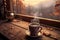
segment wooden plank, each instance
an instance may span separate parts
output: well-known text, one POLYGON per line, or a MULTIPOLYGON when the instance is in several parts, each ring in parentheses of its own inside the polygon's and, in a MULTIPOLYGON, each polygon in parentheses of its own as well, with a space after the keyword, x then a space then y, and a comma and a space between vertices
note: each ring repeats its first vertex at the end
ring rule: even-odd
MULTIPOLYGON (((60 20, 48 19, 48 18, 36 17, 37 18, 40 20, 40 23, 49 25, 57 27, 60 27, 60 20)), ((34 19, 34 16, 25 15, 21 14, 17 14, 16 17, 18 19, 23 20, 29 22, 31 22, 32 19, 34 19)))

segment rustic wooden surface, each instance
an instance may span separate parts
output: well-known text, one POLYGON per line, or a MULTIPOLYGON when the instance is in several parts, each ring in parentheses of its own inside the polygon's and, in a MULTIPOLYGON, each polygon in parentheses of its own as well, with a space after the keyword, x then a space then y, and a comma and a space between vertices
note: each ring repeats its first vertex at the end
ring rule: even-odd
MULTIPOLYGON (((29 26, 29 24, 31 23, 20 20, 13 20, 15 21, 8 23, 10 22, 7 22, 0 24, 0 33, 4 35, 11 40, 27 40, 25 39, 26 35, 26 31, 28 30, 29 26)), ((48 35, 49 34, 51 34, 51 36, 49 37, 44 35, 42 35, 42 39, 43 40, 56 40, 54 39, 55 38, 59 40, 60 40, 60 29, 59 31, 60 28, 58 28, 52 27, 47 25, 41 24, 42 28, 41 32, 42 30, 42 34, 44 33, 48 35), (52 37, 53 37, 52 39, 51 37, 52 37)))

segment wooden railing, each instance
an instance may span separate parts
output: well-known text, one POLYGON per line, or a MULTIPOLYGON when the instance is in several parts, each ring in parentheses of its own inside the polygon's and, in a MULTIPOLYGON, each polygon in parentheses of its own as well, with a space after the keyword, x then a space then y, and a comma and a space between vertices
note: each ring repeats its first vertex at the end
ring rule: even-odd
MULTIPOLYGON (((40 21, 40 23, 49 25, 53 26, 58 27, 60 26, 60 21, 58 20, 51 19, 39 17, 35 17, 38 18, 40 21)), ((15 15, 17 19, 21 19, 25 21, 31 22, 32 19, 34 19, 34 16, 25 15, 21 14, 16 14, 18 15, 15 15)))

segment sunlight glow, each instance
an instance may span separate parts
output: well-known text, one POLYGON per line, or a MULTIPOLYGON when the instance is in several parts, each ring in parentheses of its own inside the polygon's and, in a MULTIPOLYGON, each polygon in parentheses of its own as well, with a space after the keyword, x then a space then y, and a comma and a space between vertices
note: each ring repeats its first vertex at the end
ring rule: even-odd
POLYGON ((32 5, 30 6, 34 6, 38 4, 42 4, 47 6, 52 5, 53 2, 54 4, 54 0, 25 0, 22 2, 26 5, 24 6, 32 5))

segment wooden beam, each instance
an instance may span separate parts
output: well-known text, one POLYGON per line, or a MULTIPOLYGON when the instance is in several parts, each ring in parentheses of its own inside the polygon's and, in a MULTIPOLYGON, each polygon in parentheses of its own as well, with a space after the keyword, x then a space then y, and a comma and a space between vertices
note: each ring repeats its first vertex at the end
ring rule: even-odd
MULTIPOLYGON (((58 20, 51 19, 40 17, 35 17, 38 18, 40 21, 40 23, 53 26, 58 27, 60 26, 60 21, 58 20)), ((32 19, 34 19, 34 16, 25 15, 21 14, 17 14, 16 17, 16 18, 21 19, 25 21, 31 22, 32 19)))

